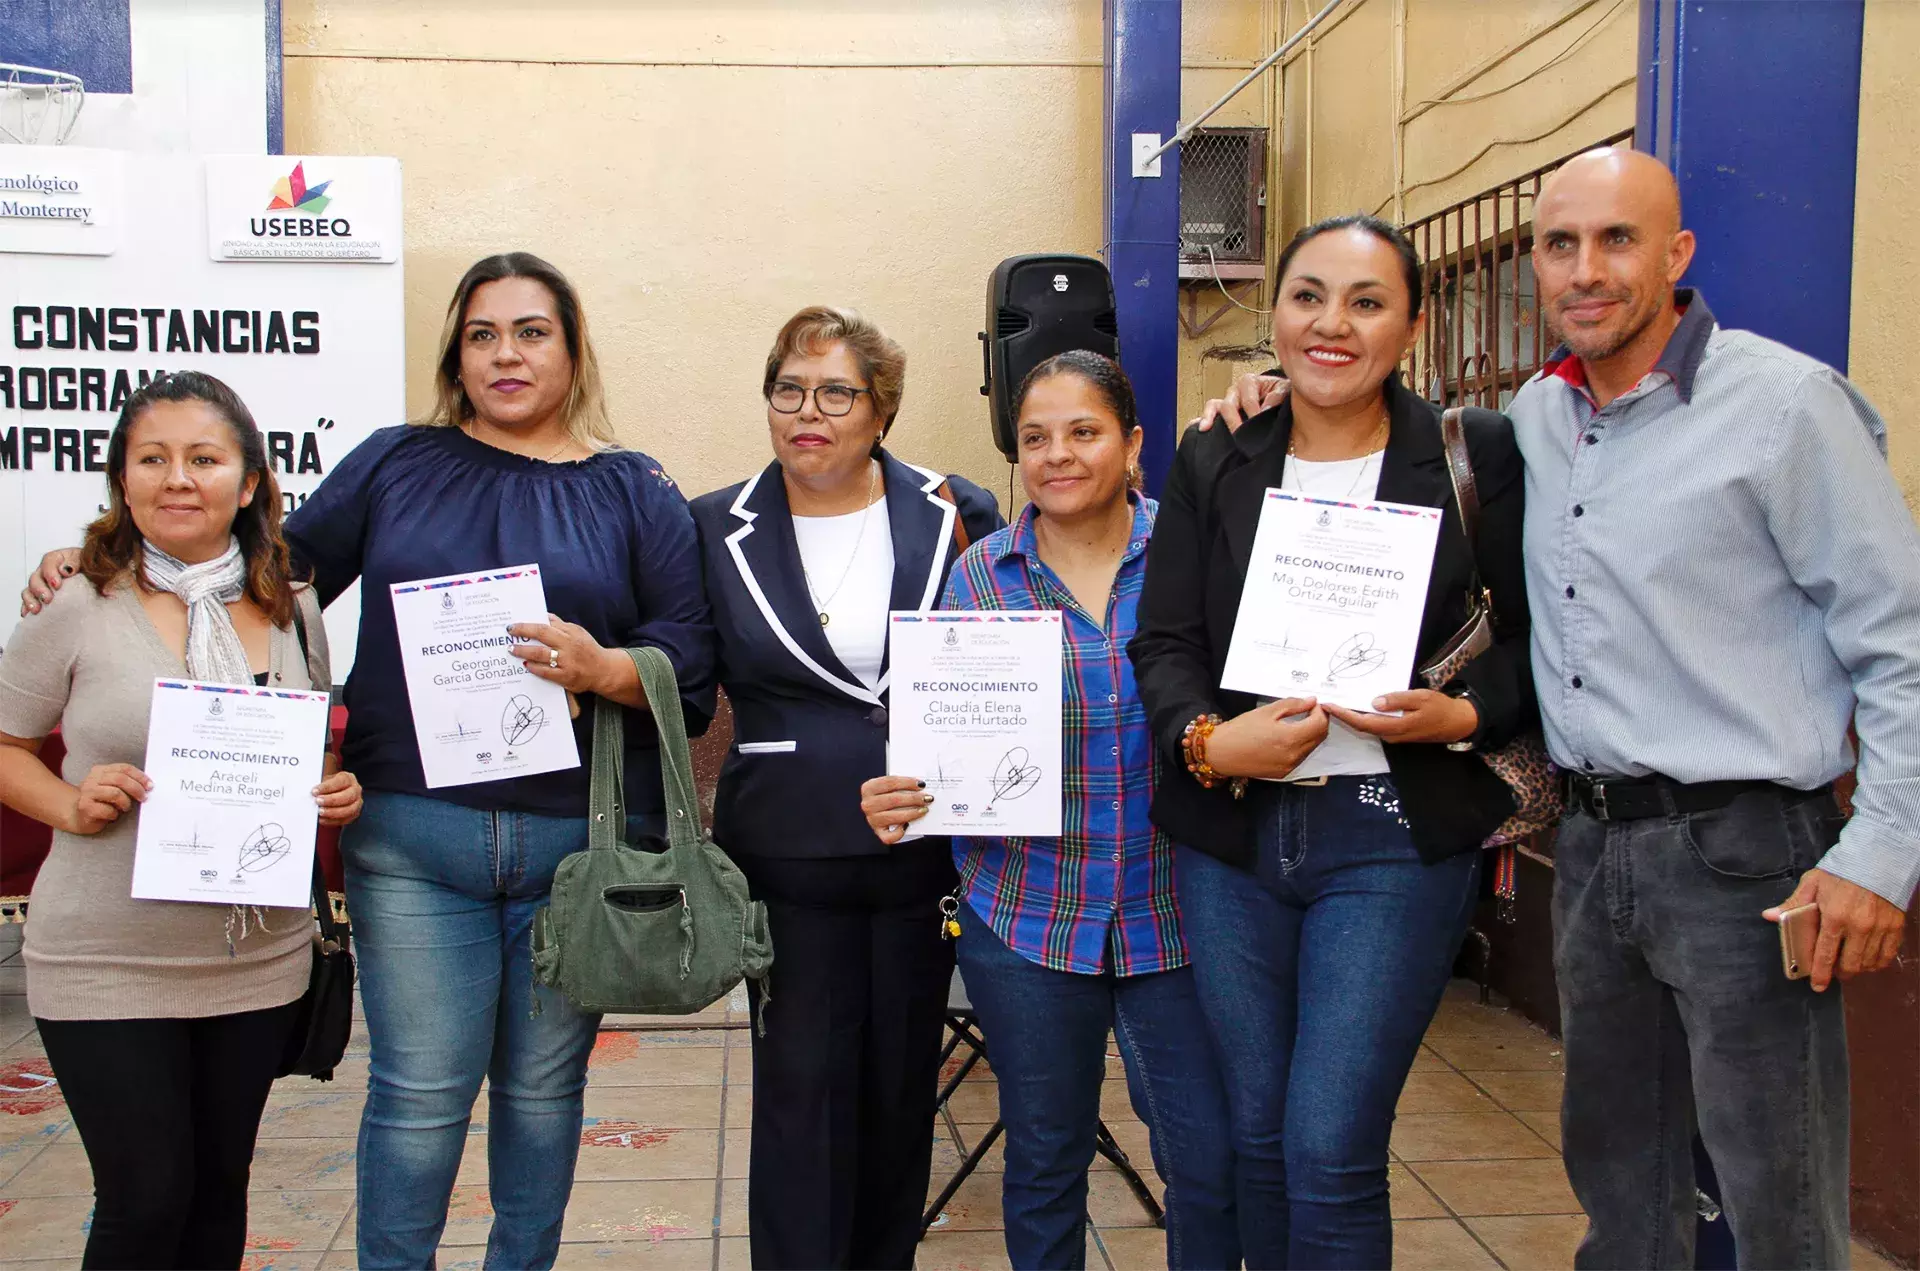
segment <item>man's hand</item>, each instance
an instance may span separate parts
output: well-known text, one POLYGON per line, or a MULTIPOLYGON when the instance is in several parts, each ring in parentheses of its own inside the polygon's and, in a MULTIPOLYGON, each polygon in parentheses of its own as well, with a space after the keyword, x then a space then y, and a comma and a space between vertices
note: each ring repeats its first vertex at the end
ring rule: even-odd
POLYGON ((1820 927, 1810 971, 1811 988, 1823 992, 1836 975, 1843 981, 1859 974, 1880 970, 1892 963, 1900 949, 1904 933, 1905 914, 1886 899, 1858 885, 1817 868, 1806 872, 1788 900, 1763 912, 1765 919, 1777 923, 1783 911, 1810 903, 1819 905, 1820 927))
POLYGON ((1209 400, 1199 417, 1190 422, 1201 431, 1209 431, 1216 419, 1234 431, 1248 418, 1272 408, 1285 399, 1289 385, 1285 378, 1248 373, 1239 376, 1225 398, 1209 400))
POLYGON ((61 586, 62 582, 76 573, 80 554, 77 548, 62 548, 46 553, 35 571, 30 574, 27 587, 21 593, 21 617, 37 613, 45 604, 51 602, 54 592, 61 586))

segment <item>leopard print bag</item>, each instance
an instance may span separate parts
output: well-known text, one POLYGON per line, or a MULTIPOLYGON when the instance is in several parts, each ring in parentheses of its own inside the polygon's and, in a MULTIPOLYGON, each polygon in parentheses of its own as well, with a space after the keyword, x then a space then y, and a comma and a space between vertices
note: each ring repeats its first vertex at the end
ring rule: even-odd
MULTIPOLYGON (((1532 729, 1496 750, 1475 752, 1509 788, 1516 802, 1513 814, 1484 841, 1483 847, 1500 849, 1496 869, 1496 892, 1504 912, 1510 909, 1513 897, 1513 852, 1516 845, 1558 824, 1566 806, 1560 770, 1549 758, 1542 733, 1532 729)), ((1494 613, 1492 597, 1480 580, 1476 563, 1467 622, 1419 672, 1430 688, 1440 689, 1471 661, 1494 644, 1494 613)), ((1460 407, 1443 412, 1442 427, 1444 447, 1460 520, 1470 546, 1476 549, 1480 504, 1465 440, 1460 407)))

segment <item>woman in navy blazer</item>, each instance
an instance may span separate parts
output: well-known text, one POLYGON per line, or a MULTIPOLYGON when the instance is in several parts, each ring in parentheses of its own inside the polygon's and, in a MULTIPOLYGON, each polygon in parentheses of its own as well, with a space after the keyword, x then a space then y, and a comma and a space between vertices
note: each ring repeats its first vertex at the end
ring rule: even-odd
POLYGON ((899 407, 906 358, 898 346, 856 312, 812 306, 784 325, 767 360, 763 385, 776 460, 755 477, 693 501, 735 737, 718 782, 713 837, 740 865, 768 909, 776 960, 754 1053, 754 1099, 748 1208, 753 1264, 759 1268, 910 1268, 928 1184, 942 1025, 954 959, 938 904, 957 884, 946 837, 883 846, 865 824, 859 786, 886 771, 887 703, 886 613, 936 606, 960 550, 1004 524, 991 495, 970 482, 904 463, 880 447, 899 407))

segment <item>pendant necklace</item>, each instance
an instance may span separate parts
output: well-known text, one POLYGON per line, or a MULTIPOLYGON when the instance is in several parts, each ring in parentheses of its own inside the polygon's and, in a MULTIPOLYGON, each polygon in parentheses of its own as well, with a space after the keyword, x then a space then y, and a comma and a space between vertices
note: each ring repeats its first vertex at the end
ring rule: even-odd
POLYGON ((877 461, 870 464, 870 477, 866 503, 862 511, 857 534, 845 567, 833 590, 822 599, 814 587, 802 554, 803 580, 814 603, 820 626, 826 628, 830 620, 828 610, 847 580, 858 557, 870 519, 879 468, 877 461))
MULTIPOLYGON (((1389 417, 1384 416, 1369 442, 1380 441, 1378 448, 1370 449, 1358 458, 1362 460, 1357 474, 1343 500, 1351 501, 1364 481, 1376 458, 1383 456, 1386 442, 1382 439, 1389 429, 1389 417)), ((1287 458, 1296 462, 1287 466, 1283 473, 1282 489, 1287 488, 1287 478, 1292 477, 1294 489, 1305 494, 1304 485, 1297 464, 1310 461, 1298 460, 1291 435, 1288 442, 1287 458)))

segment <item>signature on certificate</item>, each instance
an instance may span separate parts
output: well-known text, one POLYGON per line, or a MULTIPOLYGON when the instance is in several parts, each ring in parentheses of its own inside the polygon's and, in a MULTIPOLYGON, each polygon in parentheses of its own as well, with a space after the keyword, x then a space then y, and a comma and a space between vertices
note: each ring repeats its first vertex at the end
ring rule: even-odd
POLYGON ((1367 632, 1357 632, 1341 643, 1336 649, 1330 660, 1328 674, 1330 680, 1350 679, 1375 671, 1385 663, 1386 651, 1376 648, 1374 635, 1367 632))
POLYGON ((1041 768, 1028 762, 1029 754, 1026 748, 1016 746, 1004 754, 996 763, 991 783, 992 797, 989 805, 1005 800, 1016 800, 1028 793, 1039 783, 1041 768))
POLYGON ((280 823, 267 823, 250 831, 238 852, 237 871, 244 873, 258 872, 271 868, 290 853, 291 845, 280 823))
POLYGON ((503 741, 510 747, 522 745, 532 740, 545 726, 546 716, 544 708, 533 703, 529 697, 523 694, 514 694, 509 699, 502 712, 501 731, 503 741))

